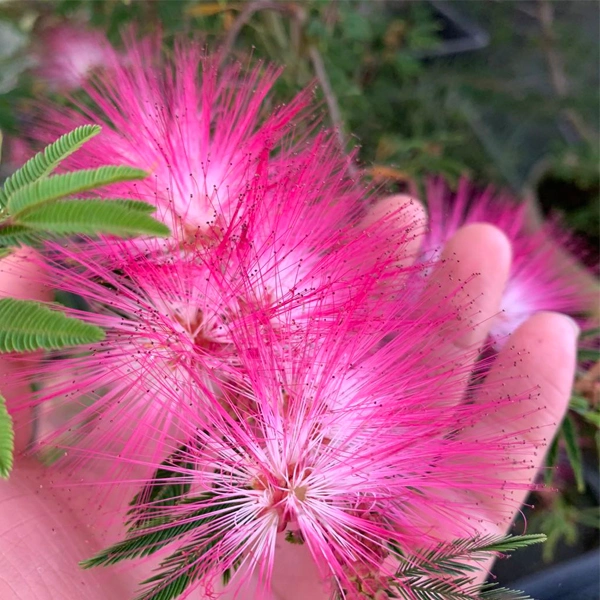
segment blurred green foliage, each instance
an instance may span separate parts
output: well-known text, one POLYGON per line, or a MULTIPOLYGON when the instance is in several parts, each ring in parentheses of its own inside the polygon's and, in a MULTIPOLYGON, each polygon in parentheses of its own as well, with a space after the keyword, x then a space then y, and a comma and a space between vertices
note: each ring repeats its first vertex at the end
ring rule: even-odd
MULTIPOLYGON (((241 58, 266 59, 284 64, 287 69, 276 90, 283 101, 316 78, 314 52, 321 56, 342 120, 336 124, 352 136, 348 146, 359 143, 362 163, 385 167, 386 179, 401 183, 429 172, 443 173, 452 181, 465 172, 478 179, 511 186, 517 193, 527 184, 536 166, 544 165, 544 172, 593 192, 598 183, 598 60, 594 37, 580 34, 582 21, 593 21, 598 11, 593 3, 567 2, 549 3, 553 14, 551 49, 539 13, 545 2, 445 2, 455 14, 440 13, 439 2, 384 0, 208 1, 59 0, 53 1, 5 2, 0 5, 0 24, 22 40, 34 35, 41 25, 63 19, 100 28, 117 44, 123 30, 132 25, 140 35, 161 29, 168 41, 178 34, 194 35, 214 49, 239 25, 230 53, 241 58), (448 39, 448 22, 454 20, 467 32, 474 22, 489 33, 490 44, 478 51, 435 58, 448 39), (553 89, 554 75, 547 59, 548 51, 559 56, 558 63, 568 81, 565 93, 553 89), (581 125, 581 131, 573 131, 571 112, 581 125)), ((0 86, 0 127, 14 126, 20 91, 27 96, 26 77, 11 89, 0 86)), ((572 224, 585 230, 584 219, 574 217, 572 224)), ((15 52, 10 52, 11 62, 17 61, 15 52)))

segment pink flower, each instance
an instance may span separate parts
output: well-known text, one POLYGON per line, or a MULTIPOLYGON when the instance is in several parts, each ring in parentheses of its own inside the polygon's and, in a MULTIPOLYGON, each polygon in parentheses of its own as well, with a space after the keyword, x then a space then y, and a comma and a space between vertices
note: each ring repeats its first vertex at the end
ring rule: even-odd
POLYGON ((150 251, 164 250, 161 243, 145 242, 147 255, 140 255, 138 246, 128 242, 94 243, 89 239, 84 247, 49 247, 44 266, 57 288, 82 297, 91 312, 71 311, 79 317, 106 330, 106 340, 86 348, 62 354, 60 360, 48 359, 35 374, 22 373, 41 383, 40 391, 29 400, 34 404, 52 403, 60 407, 65 404, 77 409, 67 422, 49 434, 43 442, 65 448, 77 448, 102 458, 118 454, 130 458, 152 446, 159 459, 162 446, 176 426, 181 430, 197 416, 206 403, 214 402, 217 391, 211 373, 217 369, 226 370, 231 354, 227 335, 228 301, 213 275, 215 269, 210 252, 198 250, 194 253, 165 256, 153 261, 150 251), (66 380, 60 376, 64 372, 71 374, 66 380))
POLYGON ((370 192, 347 177, 347 157, 340 154, 333 135, 325 131, 307 138, 311 127, 293 128, 294 118, 310 116, 307 90, 286 106, 265 111, 277 73, 273 68, 255 69, 244 75, 236 66, 219 75, 215 64, 194 47, 178 46, 174 63, 162 58, 156 39, 129 44, 125 63, 112 51, 111 67, 85 88, 98 108, 81 108, 85 115, 55 108, 36 132, 40 139, 83 122, 112 123, 68 160, 69 167, 90 168, 104 162, 106 156, 152 170, 147 181, 114 185, 107 194, 152 202, 172 229, 172 238, 166 242, 139 240, 129 242, 81 240, 72 246, 50 245, 46 268, 60 289, 83 297, 92 311, 76 314, 106 330, 107 339, 82 353, 79 349, 24 376, 35 376, 42 386, 30 403, 51 406, 78 405, 74 415, 42 441, 85 451, 81 456, 132 457, 149 445, 157 458, 174 433, 187 440, 207 406, 221 403, 230 370, 241 366, 230 336, 233 329, 261 319, 275 328, 286 323, 287 344, 294 344, 294 328, 301 343, 306 343, 305 326, 331 328, 349 304, 357 305, 355 319, 374 318, 397 276, 411 269, 398 267, 393 259, 409 241, 412 231, 398 231, 393 222, 399 210, 366 227, 359 226, 363 203, 370 192), (74 373, 66 380, 59 372, 74 373))
POLYGON ((578 317, 590 307, 590 300, 571 278, 568 266, 555 247, 562 243, 568 248, 571 244, 569 237, 559 231, 556 225, 550 223, 537 232, 531 234, 526 225, 526 206, 505 193, 496 193, 490 186, 482 192, 477 191, 464 177, 459 183, 458 191, 454 195, 442 179, 429 179, 427 186, 427 204, 429 211, 429 231, 421 248, 422 260, 436 261, 444 245, 461 226, 471 223, 491 223, 503 231, 512 243, 513 259, 510 278, 502 299, 501 312, 495 319, 489 334, 499 348, 511 333, 530 316, 539 311, 556 311, 578 317))
MULTIPOLYGON (((282 324, 287 344, 306 343, 306 327, 330 329, 349 305, 355 305, 355 320, 376 319, 398 276, 412 269, 396 265, 397 255, 411 239, 411 230, 399 231, 393 221, 403 207, 366 227, 360 225, 363 203, 369 192, 346 176, 347 157, 340 155, 333 135, 324 131, 311 138, 288 136, 290 120, 301 108, 306 113, 307 93, 259 123, 263 100, 276 74, 270 69, 244 76, 231 69, 219 80, 214 66, 205 59, 203 80, 195 78, 201 59, 200 51, 179 49, 178 68, 161 63, 149 41, 129 47, 130 67, 116 67, 105 73, 102 86, 114 85, 113 99, 131 97, 134 105, 115 107, 107 94, 93 96, 107 113, 97 121, 110 120, 118 127, 89 141, 70 164, 91 168, 110 150, 135 165, 153 165, 156 175, 145 182, 113 186, 109 194, 156 202, 161 216, 172 226, 172 238, 166 241, 138 240, 126 242, 81 240, 72 246, 49 245, 46 269, 59 289, 79 295, 92 309, 76 315, 105 329, 106 341, 47 362, 32 375, 42 385, 28 405, 79 406, 74 415, 43 439, 43 443, 72 449, 70 456, 130 458, 144 451, 162 460, 164 446, 190 437, 208 405, 222 404, 231 369, 240 369, 239 356, 231 341, 231 330, 260 320, 276 329, 282 324), (148 115, 136 102, 151 95, 164 101, 148 115), (230 165, 225 171, 211 168, 218 162, 230 165), (118 115, 128 109, 130 119, 118 115), (66 380, 59 374, 74 373, 66 380)), ((76 120, 75 114, 52 113, 54 122, 76 120)))
POLYGON ((91 311, 66 311, 105 329, 106 341, 51 357, 22 375, 39 383, 39 391, 22 406, 72 406, 75 413, 41 442, 67 449, 74 460, 105 459, 108 465, 103 483, 148 480, 130 513, 131 536, 179 527, 174 554, 164 559, 157 586, 179 586, 188 578, 209 594, 216 579, 236 571, 233 588, 257 576, 260 590, 269 589, 277 543, 304 543, 328 586, 350 599, 364 592, 378 600, 397 582, 390 547, 410 552, 438 539, 439 531, 460 538, 476 532, 462 492, 489 494, 516 487, 494 468, 524 450, 500 432, 478 433, 473 425, 516 398, 503 395, 501 385, 469 382, 478 347, 445 354, 439 348, 474 323, 457 320, 452 293, 444 295, 449 306, 430 306, 414 282, 427 265, 407 266, 414 231, 397 227, 403 207, 363 222, 364 202, 371 193, 347 177, 347 158, 339 153, 330 132, 315 133, 306 91, 285 107, 272 108, 267 97, 278 73, 269 67, 244 75, 235 67, 222 72, 196 48, 177 47, 174 61, 163 60, 155 42, 129 43, 126 63, 115 60, 86 90, 97 108, 80 107, 82 114, 51 109, 37 135, 42 139, 86 121, 112 124, 71 159, 68 167, 93 167, 110 158, 152 171, 147 181, 113 186, 109 194, 152 202, 173 233, 167 241, 76 240, 70 245, 48 244, 42 267, 59 289, 76 294, 87 303, 91 311), (152 481, 151 471, 175 486, 172 498, 152 495, 163 481, 152 481), (481 393, 484 401, 463 402, 481 393))
POLYGON ((88 29, 84 25, 67 24, 46 28, 40 33, 33 51, 33 58, 35 62, 35 73, 49 85, 54 91, 68 91, 82 86, 95 69, 107 66, 113 54, 107 41, 101 32, 88 29))
MULTIPOLYGON (((473 535, 478 525, 470 522, 469 507, 454 499, 466 488, 475 496, 513 487, 495 475, 495 465, 501 465, 508 451, 520 452, 516 442, 498 433, 477 435, 472 428, 484 416, 520 399, 501 397, 500 389, 482 388, 493 398, 483 404, 462 402, 468 367, 454 363, 424 361, 438 346, 439 310, 416 321, 410 312, 397 317, 391 302, 386 319, 356 323, 351 306, 328 331, 306 327, 306 343, 292 348, 281 333, 262 323, 237 328, 231 333, 242 367, 232 382, 230 410, 219 404, 212 405, 205 419, 197 423, 197 432, 178 452, 167 479, 153 481, 148 485, 187 483, 190 489, 165 504, 161 500, 140 501, 134 509, 147 520, 143 527, 130 530, 130 538, 178 529, 177 543, 161 565, 163 571, 144 587, 155 592, 189 579, 205 593, 214 593, 221 575, 235 571, 232 588, 245 587, 251 574, 259 579, 257 598, 269 588, 277 548, 282 544, 305 544, 318 567, 325 585, 349 598, 376 597, 405 584, 395 577, 391 545, 409 552, 435 541, 441 530, 462 537, 473 535), (375 341, 393 330, 399 334, 384 347, 375 341)), ((117 559, 120 550, 112 550, 110 556, 117 559)))
POLYGON ((148 170, 152 175, 145 181, 112 186, 110 194, 145 200, 158 206, 158 215, 174 226, 179 219, 187 236, 203 235, 203 231, 212 227, 226 229, 248 204, 248 197, 254 193, 264 193, 257 183, 266 177, 272 186, 280 172, 285 174, 288 158, 302 150, 306 133, 315 127, 309 110, 310 90, 303 92, 287 105, 275 106, 268 96, 280 72, 272 67, 256 68, 243 73, 240 66, 227 67, 220 75, 216 62, 208 58, 194 45, 178 45, 172 59, 165 58, 158 39, 139 42, 128 41, 125 61, 115 51, 110 49, 110 67, 83 86, 95 108, 80 103, 78 111, 42 107, 43 125, 32 133, 43 141, 83 123, 97 123, 104 126, 104 134, 92 140, 65 165, 72 168, 89 168, 105 163, 108 155, 112 162, 128 164, 148 170), (300 131, 294 130, 302 118, 309 122, 300 131))
POLYGON ((40 441, 45 445, 71 449, 74 456, 106 458, 117 455, 124 459, 150 452, 160 462, 165 445, 190 438, 209 406, 225 403, 230 376, 241 368, 239 352, 231 340, 235 330, 257 322, 282 330, 282 343, 298 348, 307 343, 306 327, 326 331, 336 326, 341 312, 351 311, 354 321, 375 320, 394 294, 391 282, 411 269, 401 269, 381 249, 387 246, 402 247, 407 233, 395 231, 386 218, 367 228, 334 229, 339 217, 331 211, 348 209, 337 177, 318 187, 306 173, 315 174, 322 154, 317 140, 314 154, 304 156, 305 165, 290 168, 288 178, 280 178, 277 187, 286 203, 277 203, 277 194, 251 195, 247 217, 223 239, 221 230, 191 244, 185 242, 90 240, 69 246, 49 244, 42 268, 57 288, 83 298, 91 312, 71 311, 74 315, 105 329, 106 339, 81 351, 61 352, 61 360, 50 358, 32 372, 23 371, 21 376, 35 379, 40 388, 24 406, 47 405, 62 413, 65 405, 77 408, 72 416, 40 441))

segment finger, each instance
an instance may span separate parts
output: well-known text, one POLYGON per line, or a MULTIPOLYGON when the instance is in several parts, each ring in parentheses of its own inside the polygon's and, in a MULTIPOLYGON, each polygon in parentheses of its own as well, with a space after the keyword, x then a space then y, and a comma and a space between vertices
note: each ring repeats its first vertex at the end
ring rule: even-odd
MULTIPOLYGON (((0 261, 0 297, 48 301, 52 300, 52 292, 49 286, 45 284, 43 274, 36 262, 32 260, 35 252, 31 249, 21 249, 0 261)), ((30 361, 39 359, 39 353, 30 353, 17 360, 3 360, 0 355, 0 391, 7 401, 7 405, 15 423, 15 448, 17 452, 23 450, 31 440, 32 430, 32 420, 31 411, 11 411, 12 401, 30 394, 29 387, 19 378, 14 375, 24 367, 31 368, 30 361)))
POLYGON ((418 255, 427 226, 427 216, 423 205, 416 199, 408 195, 395 195, 383 199, 370 206, 367 213, 362 222, 362 227, 366 228, 378 223, 386 223, 397 235, 390 241, 396 254, 395 259, 396 264, 401 267, 408 267, 414 263, 418 255))
POLYGON ((575 370, 578 327, 571 319, 563 315, 548 312, 536 314, 519 327, 498 356, 489 375, 474 401, 480 404, 495 402, 489 396, 501 394, 503 399, 497 411, 489 413, 486 418, 464 433, 471 439, 483 440, 501 435, 511 446, 512 454, 494 462, 494 478, 507 484, 501 494, 498 490, 480 498, 480 508, 487 516, 487 530, 492 533, 504 533, 526 497, 538 471, 544 460, 546 452, 567 410, 575 370))
MULTIPOLYGON (((107 597, 126 598, 132 590, 104 572, 84 573, 77 563, 100 548, 91 530, 82 524, 69 502, 57 492, 50 492, 52 483, 41 467, 32 461, 21 458, 9 481, 0 484, 0 597, 33 600, 51 598, 80 598, 84 600, 100 600, 107 597)), ((48 301, 52 299, 52 293, 31 249, 23 249, 0 261, 0 297, 48 301)), ((30 368, 30 361, 39 359, 39 353, 31 353, 15 359, 0 361, 0 387, 10 409, 12 401, 30 393, 28 386, 14 375, 24 367, 30 368)), ((32 414, 26 410, 14 413, 16 435, 15 446, 18 451, 24 449, 31 438, 32 414)))
POLYGON ((449 354, 453 356, 480 347, 487 338, 492 318, 500 311, 501 299, 509 274, 512 255, 510 242, 500 230, 490 224, 472 224, 462 228, 450 239, 443 251, 440 260, 434 267, 422 296, 422 309, 429 319, 437 316, 442 323, 438 333, 440 338, 439 355, 449 354))
POLYGON ((427 278, 416 301, 415 318, 428 333, 423 343, 425 347, 419 353, 428 373, 428 380, 431 384, 436 379, 443 387, 443 393, 439 396, 440 410, 447 411, 461 404, 482 346, 487 338, 493 318, 500 310, 502 296, 509 275, 512 252, 510 242, 500 230, 488 224, 473 224, 461 228, 446 245, 439 260, 427 278))

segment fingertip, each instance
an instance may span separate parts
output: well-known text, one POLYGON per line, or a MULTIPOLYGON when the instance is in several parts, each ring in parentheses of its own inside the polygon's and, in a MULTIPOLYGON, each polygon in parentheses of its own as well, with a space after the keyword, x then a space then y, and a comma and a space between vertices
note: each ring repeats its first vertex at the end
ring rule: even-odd
POLYGON ((539 345, 561 349, 570 357, 575 358, 577 342, 580 331, 578 324, 570 317, 561 313, 549 311, 539 311, 532 315, 518 327, 511 337, 514 338, 524 338, 531 339, 539 345))
POLYGON ((581 331, 580 327, 576 321, 567 315, 553 312, 546 311, 539 314, 547 319, 554 321, 558 331, 566 340, 570 335, 573 342, 576 343, 579 337, 581 331))
POLYGON ((393 254, 396 266, 409 267, 417 260, 426 231, 427 223, 427 217, 423 205, 413 197, 406 195, 396 195, 384 198, 369 207, 367 213, 362 220, 361 227, 365 231, 372 228, 387 239, 386 243, 393 254))
POLYGON ((452 237, 444 247, 439 262, 435 265, 424 293, 425 306, 440 306, 439 311, 448 311, 449 323, 443 332, 447 340, 448 352, 454 346, 461 351, 479 346, 486 340, 494 317, 500 312, 502 299, 510 274, 512 255, 512 250, 510 242, 504 233, 495 226, 485 223, 476 223, 461 227, 452 237))
POLYGON ((511 243, 507 236, 497 227, 488 223, 475 223, 462 226, 449 241, 441 257, 448 258, 453 255, 466 256, 470 254, 476 257, 484 269, 488 264, 496 280, 508 281, 513 254, 511 243))
POLYGON ((555 381, 555 386, 562 394, 566 403, 569 399, 569 394, 575 373, 577 353, 577 343, 580 330, 576 322, 568 316, 560 313, 548 311, 540 311, 532 316, 519 326, 512 336, 516 346, 524 345, 541 357, 543 355, 545 364, 539 366, 540 370, 548 371, 548 379, 555 381))
MULTIPOLYGON (((576 367, 578 326, 569 316, 553 312, 538 312, 521 324, 510 337, 510 341, 502 350, 496 361, 497 365, 493 370, 493 378, 499 381, 506 380, 509 372, 517 376, 511 384, 515 389, 515 397, 534 387, 539 391, 528 401, 523 401, 532 409, 536 407, 542 411, 535 417, 529 416, 530 424, 555 429, 559 425, 568 409, 576 367)), ((506 413, 516 420, 518 415, 508 408, 506 413)))
POLYGON ((415 198, 406 194, 399 194, 386 197, 378 201, 369 207, 363 221, 363 226, 367 227, 378 221, 385 219, 395 219, 397 226, 420 228, 424 231, 427 221, 427 215, 423 204, 415 198))

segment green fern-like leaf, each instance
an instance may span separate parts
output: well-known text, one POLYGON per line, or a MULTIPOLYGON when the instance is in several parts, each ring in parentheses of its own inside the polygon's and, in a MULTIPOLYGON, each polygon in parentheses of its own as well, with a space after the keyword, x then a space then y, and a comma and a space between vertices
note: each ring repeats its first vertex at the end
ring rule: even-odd
POLYGON ((469 551, 469 555, 480 553, 488 553, 492 552, 497 553, 511 552, 537 544, 544 543, 547 537, 543 534, 509 535, 511 534, 502 537, 494 536, 483 536, 474 540, 469 540, 471 544, 469 551))
POLYGON ((398 560, 399 565, 394 578, 390 580, 390 589, 386 592, 389 597, 408 598, 419 600, 526 600, 530 598, 518 591, 500 588, 494 583, 481 586, 476 579, 481 562, 500 552, 511 552, 517 549, 545 541, 546 536, 538 534, 518 536, 483 536, 471 539, 460 539, 450 543, 441 544, 431 549, 407 557, 395 544, 390 544, 390 548, 398 560))
POLYGON ((5 479, 9 476, 13 463, 14 435, 12 419, 6 407, 5 399, 0 394, 0 477, 5 479))
MULTIPOLYGON (((185 591, 189 585, 205 576, 206 570, 197 562, 203 555, 210 551, 223 540, 226 530, 223 529, 219 532, 212 530, 204 535, 199 535, 190 543, 180 548, 161 562, 159 566, 160 572, 140 584, 145 587, 135 600, 173 600, 185 591)), ((228 583, 234 571, 238 569, 241 561, 237 560, 230 569, 224 570, 223 577, 228 583)))
POLYGON ((192 583, 198 578, 199 574, 191 570, 182 571, 170 573, 170 577, 160 574, 145 581, 141 584, 149 587, 136 596, 135 600, 173 600, 179 597, 187 588, 192 583), (156 581, 156 585, 151 585, 155 583, 156 581))
POLYGON ((61 312, 53 310, 34 301, 5 298, 0 300, 0 352, 26 352, 41 349, 59 349, 65 347, 92 343, 100 341, 104 338, 104 332, 99 328, 94 326, 66 316, 61 312))
POLYGON ((119 166, 108 165, 93 169, 86 169, 39 179, 18 189, 13 194, 7 194, 6 201, 6 207, 11 217, 18 218, 33 207, 44 203, 56 201, 62 198, 118 182, 141 179, 147 176, 146 171, 127 166, 119 166))
POLYGON ((40 240, 40 236, 39 232, 34 231, 30 228, 24 225, 19 225, 12 223, 5 222, 0 224, 0 247, 5 248, 15 246, 28 245, 32 245, 40 240))
POLYGON ((592 338, 600 336, 600 327, 593 327, 595 328, 590 328, 583 331, 581 333, 579 337, 581 339, 585 339, 592 338))
MULTIPOLYGON (((529 596, 519 591, 498 587, 495 583, 482 586, 473 582, 472 578, 463 578, 449 580, 433 579, 416 581, 412 582, 403 589, 410 589, 410 596, 400 593, 400 598, 411 598, 411 600, 532 600, 529 596)), ((391 597, 399 597, 395 595, 391 597)))
POLYGON ((548 451, 546 459, 546 467, 544 473, 544 478, 546 485, 551 485, 553 481, 555 470, 556 465, 558 460, 559 450, 559 437, 560 436, 556 435, 553 440, 548 451))
POLYGON ((129 531, 139 528, 161 512, 164 507, 179 504, 191 488, 191 476, 182 474, 182 470, 191 470, 194 465, 189 459, 189 450, 185 444, 174 452, 171 456, 161 463, 160 467, 156 470, 152 478, 133 499, 130 504, 131 508, 128 512, 129 531))
POLYGON ((404 589, 410 589, 411 598, 417 598, 420 600, 479 600, 479 594, 480 586, 474 583, 472 577, 455 577, 451 579, 446 578, 442 579, 422 579, 416 578, 410 581, 405 581, 403 585, 404 589))
POLYGON ((509 552, 545 541, 547 537, 539 533, 520 536, 484 536, 472 539, 460 539, 448 544, 441 544, 431 549, 414 556, 406 556, 392 545, 391 549, 399 560, 399 566, 392 587, 396 588, 403 598, 402 590, 410 592, 410 597, 420 600, 479 600, 484 598, 488 600, 526 600, 530 598, 520 592, 499 588, 494 584, 488 584, 482 587, 476 582, 476 573, 479 569, 481 562, 496 554, 509 552))
POLYGON ((48 175, 66 158, 81 147, 88 140, 100 133, 101 129, 98 125, 84 125, 62 136, 28 161, 5 181, 0 197, 0 204, 5 205, 7 198, 23 187, 34 182, 39 179, 48 175))
POLYGON ((495 584, 486 584, 479 590, 479 595, 475 597, 475 600, 533 600, 529 595, 519 590, 514 590, 502 587, 499 587, 495 584))
POLYGON ((149 214, 155 212, 156 206, 153 205, 146 202, 127 199, 111 199, 111 201, 122 206, 127 209, 133 211, 137 211, 149 214))
POLYGON ((97 566, 106 566, 117 563, 123 560, 151 555, 188 532, 205 525, 229 512, 237 509, 234 499, 228 499, 227 505, 217 501, 215 493, 208 492, 193 501, 198 504, 202 504, 199 508, 179 516, 171 522, 161 523, 161 519, 151 520, 146 527, 134 530, 126 539, 100 552, 93 557, 81 563, 82 568, 89 568, 97 566))
POLYGON ((169 234, 170 229, 147 214, 148 210, 131 209, 123 205, 122 201, 117 201, 94 199, 63 199, 50 203, 34 206, 14 217, 14 221, 18 224, 27 226, 40 232, 50 232, 57 235, 84 234, 92 235, 98 233, 112 234, 122 236, 126 236, 144 234, 148 235, 165 236, 169 234))
POLYGON ((440 544, 429 550, 415 556, 407 557, 398 552, 394 547, 390 547, 400 561, 397 576, 404 577, 421 576, 426 573, 437 572, 442 572, 452 575, 478 569, 477 565, 471 564, 464 564, 464 561, 482 562, 495 553, 506 553, 535 544, 541 543, 546 540, 546 536, 542 534, 531 534, 519 536, 482 536, 478 538, 457 540, 451 543, 440 544))
POLYGON ((580 348, 577 353, 577 359, 579 363, 591 361, 597 362, 600 358, 600 350, 594 349, 580 348))
MULTIPOLYGON (((196 578, 192 573, 186 571, 169 579, 167 582, 154 586, 147 590, 140 593, 135 600, 173 600, 179 597, 196 578)), ((147 584, 152 581, 147 580, 142 583, 147 584)))

